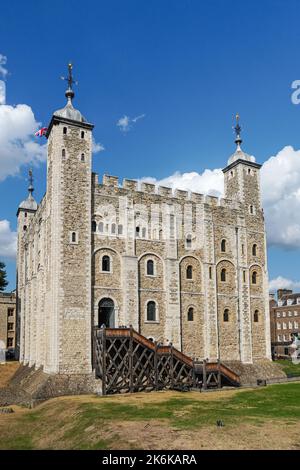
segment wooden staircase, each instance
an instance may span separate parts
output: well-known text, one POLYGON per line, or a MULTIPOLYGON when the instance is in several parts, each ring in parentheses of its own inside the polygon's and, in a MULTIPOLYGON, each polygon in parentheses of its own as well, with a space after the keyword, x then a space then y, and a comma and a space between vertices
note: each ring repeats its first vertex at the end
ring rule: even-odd
POLYGON ((163 345, 150 341, 132 328, 95 328, 94 333, 93 364, 97 378, 102 379, 102 395, 110 394, 157 390, 168 389, 188 390, 192 388, 207 388, 220 387, 224 384, 240 386, 239 376, 223 363, 197 362, 170 345, 163 345))

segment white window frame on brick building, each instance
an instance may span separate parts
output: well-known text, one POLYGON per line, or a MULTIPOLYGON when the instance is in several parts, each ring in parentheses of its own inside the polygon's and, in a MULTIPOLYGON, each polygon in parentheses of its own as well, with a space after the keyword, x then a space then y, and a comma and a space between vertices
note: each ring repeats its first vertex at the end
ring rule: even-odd
POLYGON ((277 322, 277 330, 281 330, 281 323, 279 322, 277 322))

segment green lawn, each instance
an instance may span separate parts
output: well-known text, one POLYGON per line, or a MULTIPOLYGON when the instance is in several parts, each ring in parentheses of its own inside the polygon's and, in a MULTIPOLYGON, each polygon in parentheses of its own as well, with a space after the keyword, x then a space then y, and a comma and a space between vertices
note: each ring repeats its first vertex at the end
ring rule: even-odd
MULTIPOLYGON (((239 429, 243 430, 245 426, 257 426, 254 437, 260 446, 259 426, 274 426, 271 431, 272 437, 277 433, 281 435, 282 426, 298 426, 300 415, 300 382, 273 385, 257 389, 202 393, 157 392, 117 396, 97 397, 67 397, 51 400, 32 410, 23 410, 17 409, 15 414, 0 416, 0 449, 53 449, 58 448, 79 449, 143 448, 145 440, 141 433, 155 427, 165 436, 172 433, 185 435, 190 432, 201 437, 204 431, 215 433, 217 420, 222 420, 225 425, 222 437, 226 437, 226 432, 233 432, 233 439, 241 439, 239 429)), ((157 446, 155 438, 158 433, 154 433, 146 438, 148 443, 154 438, 153 449, 157 446)), ((294 433, 295 437, 299 435, 298 431, 294 433)), ((224 446, 228 445, 224 440, 224 446)))
POLYGON ((295 377, 295 376, 299 376, 300 378, 300 364, 293 364, 292 361, 281 359, 283 360, 278 360, 274 363, 279 363, 282 367, 284 371, 287 375, 295 377))

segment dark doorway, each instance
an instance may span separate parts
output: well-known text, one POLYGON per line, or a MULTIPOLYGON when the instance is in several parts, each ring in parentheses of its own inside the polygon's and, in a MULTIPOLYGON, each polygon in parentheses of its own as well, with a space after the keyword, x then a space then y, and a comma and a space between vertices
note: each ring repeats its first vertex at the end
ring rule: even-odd
POLYGON ((112 299, 108 298, 103 298, 99 303, 98 321, 98 325, 100 328, 103 324, 104 325, 109 328, 114 328, 115 326, 115 312, 114 303, 112 299))

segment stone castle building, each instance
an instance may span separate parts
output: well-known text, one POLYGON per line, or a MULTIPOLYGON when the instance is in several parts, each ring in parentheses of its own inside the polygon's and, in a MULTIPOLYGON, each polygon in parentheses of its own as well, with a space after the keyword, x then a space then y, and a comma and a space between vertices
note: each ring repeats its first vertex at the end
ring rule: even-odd
POLYGON ((109 326, 131 325, 143 335, 156 341, 169 342, 187 354, 201 359, 235 361, 250 363, 271 357, 265 225, 260 192, 260 165, 241 149, 240 126, 236 127, 236 149, 224 170, 225 199, 160 187, 127 179, 120 184, 117 177, 104 175, 100 183, 97 174, 92 173, 92 126, 73 105, 72 76, 70 72, 66 106, 53 114, 46 136, 48 141, 47 174, 47 191, 39 205, 32 196, 33 187, 30 183, 28 198, 18 207, 18 254, 17 271, 20 355, 20 362, 38 368, 42 366, 45 373, 92 377, 92 328, 105 324, 109 326))

